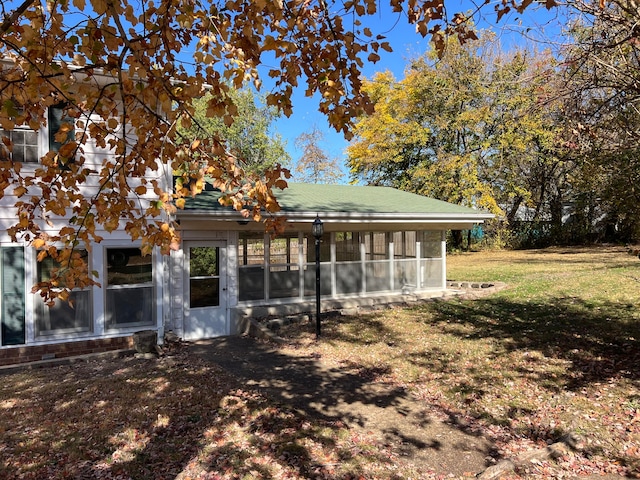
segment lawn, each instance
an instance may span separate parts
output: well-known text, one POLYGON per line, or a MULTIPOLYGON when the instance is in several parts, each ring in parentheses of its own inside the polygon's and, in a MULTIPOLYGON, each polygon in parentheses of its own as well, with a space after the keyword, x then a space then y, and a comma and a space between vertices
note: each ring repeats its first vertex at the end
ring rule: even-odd
MULTIPOLYGON (((288 342, 278 347, 281 354, 313 356, 329 365, 362 373, 371 382, 400 386, 434 413, 465 419, 465 428, 490 440, 496 447, 491 453, 496 462, 571 436, 575 449, 555 462, 538 462, 516 472, 512 478, 560 478, 578 475, 616 473, 640 479, 640 261, 621 248, 603 247, 458 254, 448 258, 449 279, 505 282, 509 288, 479 299, 439 301, 326 320, 321 343, 314 340, 312 325, 292 326, 283 332, 288 342)), ((344 423, 306 417, 273 402, 218 369, 191 356, 187 347, 180 347, 162 360, 126 359, 89 362, 0 376, 0 478, 56 479, 60 478, 182 479, 192 478, 231 479, 289 478, 364 479, 440 478, 391 465, 387 451, 365 432, 357 432, 344 423)))

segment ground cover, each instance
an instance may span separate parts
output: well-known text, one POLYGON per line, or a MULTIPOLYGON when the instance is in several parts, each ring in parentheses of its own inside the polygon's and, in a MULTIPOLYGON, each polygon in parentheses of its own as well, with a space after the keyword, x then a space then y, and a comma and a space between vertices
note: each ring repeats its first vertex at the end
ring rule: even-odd
MULTIPOLYGON (((447 259, 450 279, 506 282, 510 287, 492 295, 472 300, 463 298, 347 316, 334 316, 324 321, 322 341, 315 342, 313 325, 297 324, 282 330, 286 343, 272 346, 282 358, 318 360, 325 369, 363 380, 359 384, 400 390, 444 423, 487 440, 494 446, 487 453, 487 465, 566 438, 574 448, 556 461, 536 461, 514 472, 509 478, 559 478, 608 473, 640 478, 640 261, 620 248, 596 248, 458 254, 447 259)), ((243 479, 280 478, 372 479, 451 478, 447 474, 398 456, 396 447, 377 432, 355 429, 345 421, 307 416, 277 402, 194 354, 189 346, 177 346, 159 361, 130 358, 92 362, 0 375, 0 478, 32 479, 93 478, 146 479, 243 479)), ((462 470, 461 476, 472 476, 479 472, 462 470)))
POLYGON ((561 248, 525 251, 469 253, 448 257, 448 277, 453 280, 506 282, 510 287, 495 294, 474 300, 458 299, 428 303, 417 307, 380 311, 354 318, 326 323, 322 342, 316 345, 308 334, 291 334, 296 348, 314 348, 319 356, 345 368, 355 368, 376 381, 403 385, 435 412, 465 420, 467 427, 494 441, 494 458, 514 458, 523 453, 563 439, 573 443, 575 450, 557 462, 530 465, 519 474, 557 478, 574 475, 614 473, 640 477, 640 261, 622 248, 561 248))

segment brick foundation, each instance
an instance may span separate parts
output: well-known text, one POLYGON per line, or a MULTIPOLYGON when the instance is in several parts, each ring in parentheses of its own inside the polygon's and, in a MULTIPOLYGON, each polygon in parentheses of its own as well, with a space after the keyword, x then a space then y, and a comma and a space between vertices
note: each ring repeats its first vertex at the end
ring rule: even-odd
POLYGON ((0 349, 0 366, 10 365, 44 360, 57 358, 61 358, 125 349, 132 349, 134 346, 132 336, 86 340, 70 342, 44 345, 24 346, 0 349))

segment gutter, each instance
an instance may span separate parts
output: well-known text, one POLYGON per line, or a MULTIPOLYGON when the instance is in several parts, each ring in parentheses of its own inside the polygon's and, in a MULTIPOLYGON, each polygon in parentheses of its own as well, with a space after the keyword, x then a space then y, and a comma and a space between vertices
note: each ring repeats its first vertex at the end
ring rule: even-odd
MULTIPOLYGON (((319 214, 323 221, 354 223, 403 223, 414 224, 437 223, 482 223, 495 217, 495 215, 486 212, 470 213, 433 213, 429 214, 411 213, 362 213, 340 212, 290 212, 282 211, 272 214, 265 213, 265 216, 282 217, 293 223, 311 223, 319 214)), ((205 220, 228 221, 236 222, 246 220, 239 212, 231 211, 188 210, 176 212, 176 218, 187 220, 205 220)))

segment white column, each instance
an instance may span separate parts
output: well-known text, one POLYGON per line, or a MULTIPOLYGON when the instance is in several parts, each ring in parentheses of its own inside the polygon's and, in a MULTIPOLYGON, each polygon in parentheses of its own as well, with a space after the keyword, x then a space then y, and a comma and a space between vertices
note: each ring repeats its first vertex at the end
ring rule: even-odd
POLYGON ((446 283, 446 231, 442 229, 441 234, 441 256, 442 260, 441 265, 442 265, 441 269, 442 279, 442 289, 446 289, 447 284, 446 283))

